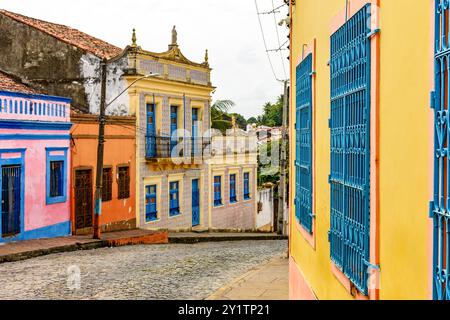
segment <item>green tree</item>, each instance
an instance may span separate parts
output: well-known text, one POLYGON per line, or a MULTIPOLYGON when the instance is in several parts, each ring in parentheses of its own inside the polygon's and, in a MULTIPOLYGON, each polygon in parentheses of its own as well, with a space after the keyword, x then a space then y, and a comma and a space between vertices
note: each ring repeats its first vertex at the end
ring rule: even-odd
POLYGON ((247 124, 257 124, 258 122, 257 118, 253 117, 252 117, 248 119, 247 120, 247 124))
POLYGON ((258 118, 258 125, 263 125, 271 127, 277 127, 282 126, 283 103, 283 95, 282 95, 280 96, 279 96, 276 103, 274 104, 270 103, 266 103, 264 106, 264 111, 263 115, 258 118))
POLYGON ((231 118, 228 114, 229 110, 236 104, 230 100, 217 100, 211 107, 211 127, 220 130, 224 134, 228 128, 229 130, 232 126, 231 118))

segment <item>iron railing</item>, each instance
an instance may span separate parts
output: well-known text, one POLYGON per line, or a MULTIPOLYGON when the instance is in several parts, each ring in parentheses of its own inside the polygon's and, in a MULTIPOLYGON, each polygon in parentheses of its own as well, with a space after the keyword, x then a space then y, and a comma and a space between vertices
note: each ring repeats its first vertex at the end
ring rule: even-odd
POLYGON ((183 157, 200 158, 206 157, 210 155, 210 151, 211 139, 202 137, 182 137, 174 139, 174 138, 163 136, 146 136, 146 157, 148 160, 157 159, 166 159, 183 157))

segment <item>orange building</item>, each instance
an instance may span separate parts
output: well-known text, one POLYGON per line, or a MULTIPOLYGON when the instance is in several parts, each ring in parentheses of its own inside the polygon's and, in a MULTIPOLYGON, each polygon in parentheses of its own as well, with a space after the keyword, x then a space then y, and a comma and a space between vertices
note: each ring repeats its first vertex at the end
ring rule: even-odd
MULTIPOLYGON (((107 117, 105 129, 105 144, 103 177, 102 212, 100 218, 100 224, 103 232, 133 229, 136 227, 135 194, 136 177, 135 158, 136 146, 135 141, 136 117, 124 116, 107 117)), ((93 222, 94 202, 98 136, 98 116, 81 114, 72 114, 73 126, 71 132, 71 157, 72 161, 71 192, 71 214, 73 234, 84 234, 93 232, 93 222)))

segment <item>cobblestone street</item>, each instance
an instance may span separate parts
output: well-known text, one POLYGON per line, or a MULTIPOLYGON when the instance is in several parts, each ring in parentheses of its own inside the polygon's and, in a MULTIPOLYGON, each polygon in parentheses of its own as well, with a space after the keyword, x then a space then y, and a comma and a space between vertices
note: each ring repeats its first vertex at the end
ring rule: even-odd
POLYGON ((287 250, 287 241, 243 241, 239 242, 224 242, 193 244, 194 245, 178 244, 111 248, 56 254, 28 260, 0 265, 0 299, 175 299, 179 300, 204 299, 229 282, 269 259, 285 254, 287 250), (80 289, 70 289, 76 286, 76 273, 78 269, 81 273, 80 289))

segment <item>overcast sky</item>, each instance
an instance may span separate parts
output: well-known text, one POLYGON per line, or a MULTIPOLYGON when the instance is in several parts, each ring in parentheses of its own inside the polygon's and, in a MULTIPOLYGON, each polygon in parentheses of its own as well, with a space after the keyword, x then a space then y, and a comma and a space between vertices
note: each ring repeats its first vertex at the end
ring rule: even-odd
MULTIPOLYGON (((260 115, 264 102, 274 101, 283 91, 282 85, 276 81, 267 58, 263 42, 254 0, 129 0, 125 1, 103 0, 0 0, 0 8, 48 21, 68 25, 113 44, 122 48, 131 43, 131 33, 133 28, 137 29, 138 45, 147 50, 157 52, 166 51, 171 38, 171 31, 173 24, 177 26, 179 46, 188 59, 198 62, 203 62, 205 49, 209 49, 210 64, 213 69, 212 80, 217 89, 212 99, 229 99, 235 101, 236 107, 231 111, 240 113, 247 117, 260 115)), ((269 50, 278 48, 277 29, 282 45, 287 39, 287 30, 285 26, 276 28, 273 14, 260 15, 269 50)), ((286 79, 282 65, 283 61, 288 74, 288 51, 282 51, 283 59, 278 51, 270 54, 276 75, 280 79, 286 79)), ((272 10, 272 0, 257 0, 259 11, 264 12, 272 10)), ((284 18, 288 8, 284 6, 276 16, 277 22, 284 18)), ((283 4, 283 0, 273 0, 275 8, 283 4)))

